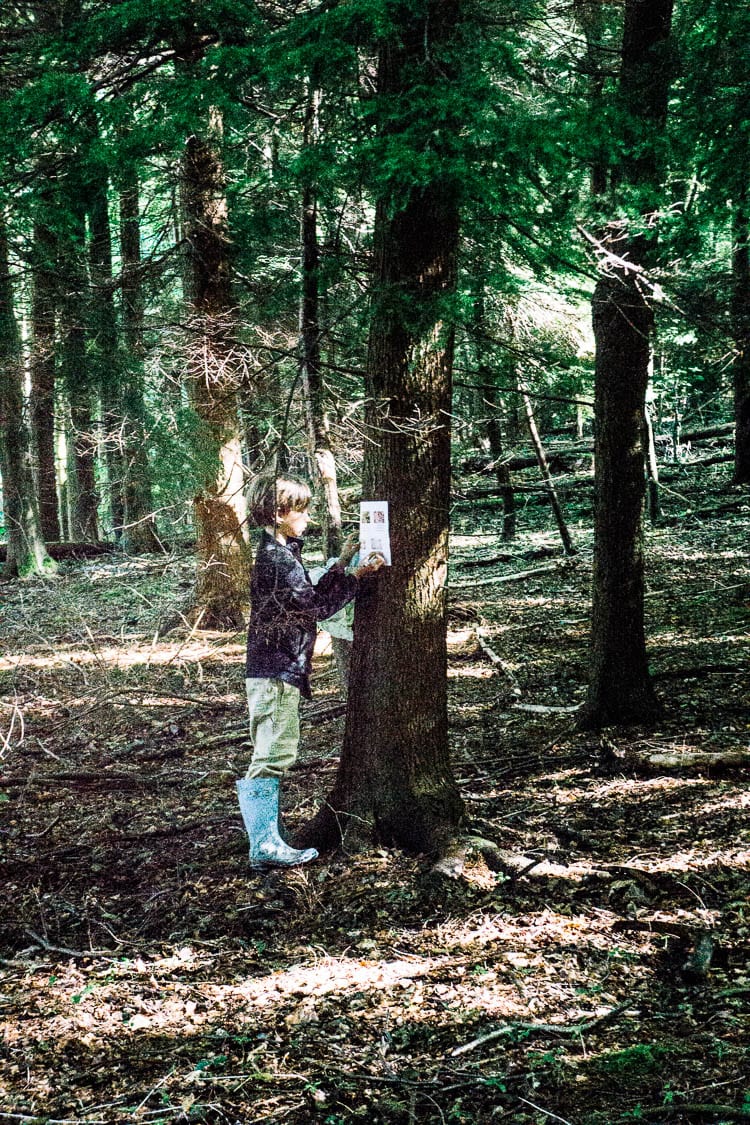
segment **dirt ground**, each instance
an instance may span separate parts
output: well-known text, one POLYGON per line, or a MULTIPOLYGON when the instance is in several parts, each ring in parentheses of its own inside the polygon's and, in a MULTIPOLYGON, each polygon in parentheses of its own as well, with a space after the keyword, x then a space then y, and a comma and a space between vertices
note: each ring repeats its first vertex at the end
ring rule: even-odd
MULTIPOLYGON (((0 583, 0 840, 3 868, 0 890, 0 1122, 289 1123, 481 1123, 607 1125, 617 1122, 750 1121, 750 902, 747 766, 722 766, 711 754, 750 752, 748 493, 729 486, 725 467, 686 473, 665 500, 666 524, 647 533, 649 654, 665 717, 656 728, 578 733, 573 710, 585 694, 591 549, 590 517, 571 521, 579 555, 565 562, 544 509, 526 508, 515 544, 500 544, 492 507, 457 508, 450 603, 450 699, 454 764, 471 818, 470 831, 499 847, 470 846, 462 873, 441 874, 429 860, 379 848, 366 855, 328 855, 307 869, 251 873, 232 784, 247 766, 242 636, 180 630, 157 640, 157 622, 191 584, 192 560, 177 555, 67 562, 56 582, 0 583), (632 755, 673 754, 636 773, 632 755), (500 553, 511 556, 493 565, 468 565, 500 553)), ((291 830, 311 814, 332 783, 342 732, 341 695, 330 651, 316 656, 316 696, 304 711, 302 755, 285 794, 291 830)))

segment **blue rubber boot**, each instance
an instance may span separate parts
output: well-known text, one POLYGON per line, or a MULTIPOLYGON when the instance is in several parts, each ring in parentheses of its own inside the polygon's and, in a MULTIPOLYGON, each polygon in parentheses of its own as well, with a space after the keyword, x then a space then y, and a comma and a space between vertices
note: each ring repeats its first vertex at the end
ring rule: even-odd
POLYGON ((252 867, 277 866, 296 866, 309 862, 319 856, 315 848, 297 850, 285 843, 278 831, 279 777, 259 777, 238 781, 236 785, 242 818, 250 841, 249 860, 252 867))

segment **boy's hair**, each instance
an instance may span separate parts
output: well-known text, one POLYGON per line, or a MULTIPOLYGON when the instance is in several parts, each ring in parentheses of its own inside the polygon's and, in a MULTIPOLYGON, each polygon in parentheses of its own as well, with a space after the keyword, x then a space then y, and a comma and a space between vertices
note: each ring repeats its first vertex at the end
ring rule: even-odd
POLYGON ((274 524, 278 511, 282 516, 291 511, 304 511, 309 507, 311 499, 311 490, 307 484, 292 478, 280 477, 258 476, 250 484, 247 491, 248 506, 253 523, 261 527, 274 524))

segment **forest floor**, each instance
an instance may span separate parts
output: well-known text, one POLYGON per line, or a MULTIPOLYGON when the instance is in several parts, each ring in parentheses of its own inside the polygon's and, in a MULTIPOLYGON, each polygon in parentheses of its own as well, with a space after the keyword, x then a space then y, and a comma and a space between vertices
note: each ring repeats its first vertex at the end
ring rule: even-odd
MULTIPOLYGON (((728 485, 725 467, 685 471, 665 496, 666 524, 647 532, 647 631, 652 672, 666 714, 657 727, 578 733, 572 711, 585 697, 591 552, 590 515, 570 520, 579 554, 563 561, 547 509, 530 505, 520 514, 518 540, 502 545, 491 506, 457 507, 450 602, 450 705, 454 764, 475 833, 496 842, 504 859, 493 872, 476 850, 455 879, 434 871, 431 861, 382 848, 365 855, 329 855, 304 870, 251 873, 232 784, 247 766, 242 636, 182 631, 155 639, 157 622, 191 585, 192 563, 187 557, 108 558, 65 564, 56 581, 0 584, 0 842, 4 867, 0 892, 0 1122, 322 1123, 506 1123, 516 1125, 750 1121, 750 848, 748 767, 720 768, 712 753, 750 749, 748 493, 728 485), (677 755, 643 774, 632 769, 625 751, 677 755), (509 556, 493 565, 466 565, 497 554, 509 556)), ((316 656, 316 698, 305 708, 301 759, 286 790, 292 829, 310 816, 332 785, 343 728, 340 691, 329 652, 316 656)))

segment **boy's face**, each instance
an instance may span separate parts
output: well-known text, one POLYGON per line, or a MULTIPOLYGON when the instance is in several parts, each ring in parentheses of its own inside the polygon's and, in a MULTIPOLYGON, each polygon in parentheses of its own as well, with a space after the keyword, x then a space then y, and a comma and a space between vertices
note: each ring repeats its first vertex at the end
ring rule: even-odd
POLYGON ((301 511, 291 510, 285 513, 278 511, 276 524, 278 531, 282 533, 285 537, 293 537, 298 538, 302 536, 308 525, 310 518, 309 507, 301 511))

